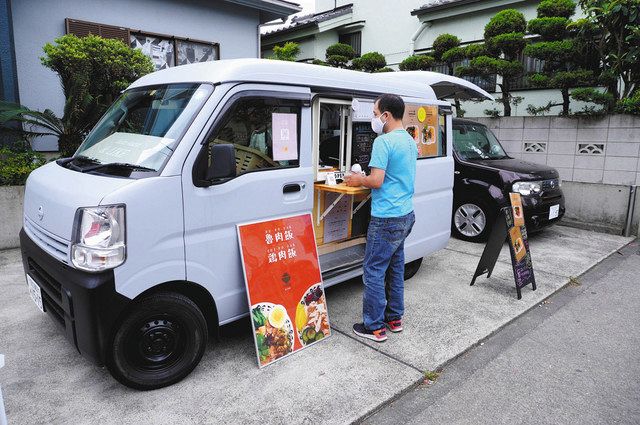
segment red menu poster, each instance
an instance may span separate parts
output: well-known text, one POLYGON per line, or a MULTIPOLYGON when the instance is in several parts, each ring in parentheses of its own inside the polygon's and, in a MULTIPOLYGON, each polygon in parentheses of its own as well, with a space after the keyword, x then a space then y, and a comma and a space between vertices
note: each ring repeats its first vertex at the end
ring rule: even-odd
POLYGON ((237 226, 251 319, 259 366, 263 367, 290 354, 329 336, 330 330, 325 296, 323 287, 311 214, 306 214, 252 223, 242 224, 237 226))

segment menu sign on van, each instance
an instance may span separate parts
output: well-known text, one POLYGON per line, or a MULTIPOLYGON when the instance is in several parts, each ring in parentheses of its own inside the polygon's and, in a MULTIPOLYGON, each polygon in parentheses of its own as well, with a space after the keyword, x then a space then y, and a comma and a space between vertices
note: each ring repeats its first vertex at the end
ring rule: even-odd
POLYGON ((263 367, 303 348, 330 336, 330 331, 326 299, 323 287, 311 214, 295 216, 239 225, 237 227, 253 332, 259 366, 263 367))

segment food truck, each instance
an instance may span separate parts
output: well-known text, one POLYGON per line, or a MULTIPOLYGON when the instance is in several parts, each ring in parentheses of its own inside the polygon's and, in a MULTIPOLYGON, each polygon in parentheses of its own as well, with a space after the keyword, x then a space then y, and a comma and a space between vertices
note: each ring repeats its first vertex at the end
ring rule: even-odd
POLYGON ((31 173, 26 185, 21 248, 29 291, 38 308, 53 318, 79 353, 99 364, 105 364, 116 379, 130 387, 144 390, 164 387, 185 378, 201 360, 208 338, 221 326, 249 314, 236 228, 237 224, 299 214, 312 214, 324 286, 330 286, 361 275, 370 205, 370 190, 341 185, 342 174, 358 167, 366 172, 375 134, 371 129, 373 102, 382 93, 400 94, 406 102, 405 125, 419 147, 414 200, 416 223, 406 243, 407 278, 416 272, 423 257, 446 246, 450 233, 454 163, 452 156, 451 105, 437 96, 435 91, 491 97, 474 85, 454 77, 430 73, 386 76, 306 64, 244 58, 182 66, 153 73, 136 80, 110 107, 73 156, 49 163, 31 173))

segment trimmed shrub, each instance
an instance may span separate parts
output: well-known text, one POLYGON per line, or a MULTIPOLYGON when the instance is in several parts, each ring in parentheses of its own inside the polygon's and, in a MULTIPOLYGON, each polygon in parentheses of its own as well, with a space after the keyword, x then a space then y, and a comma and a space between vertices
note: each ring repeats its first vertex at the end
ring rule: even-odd
POLYGON ((25 184, 27 177, 32 171, 45 163, 44 157, 40 154, 29 149, 23 150, 13 150, 6 148, 0 148, 0 186, 11 185, 21 185, 25 184))
POLYGON ((451 34, 445 33, 440 35, 434 40, 433 45, 433 55, 435 59, 440 60, 444 60, 443 55, 448 51, 459 46, 461 41, 459 38, 451 34))
POLYGON ((540 2, 537 8, 538 16, 541 17, 560 17, 569 18, 575 13, 576 5, 575 1, 569 0, 544 0, 540 2))
POLYGON ((385 67, 386 67, 386 61, 385 56, 378 52, 370 52, 363 55, 359 58, 355 58, 352 63, 354 69, 362 70, 366 72, 373 72, 385 67))
POLYGON ((513 9, 507 9, 499 12, 494 16, 491 19, 485 27, 484 36, 485 40, 489 39, 497 35, 509 33, 524 33, 526 30, 526 21, 524 16, 520 11, 513 9))
POLYGON ((414 55, 408 57, 401 62, 399 66, 401 71, 406 71, 421 70, 425 71, 429 69, 435 63, 435 59, 433 57, 425 55, 414 55))
POLYGON ((354 49, 350 45, 342 43, 336 43, 326 48, 326 58, 334 56, 340 56, 345 57, 349 60, 353 59, 356 55, 354 49))

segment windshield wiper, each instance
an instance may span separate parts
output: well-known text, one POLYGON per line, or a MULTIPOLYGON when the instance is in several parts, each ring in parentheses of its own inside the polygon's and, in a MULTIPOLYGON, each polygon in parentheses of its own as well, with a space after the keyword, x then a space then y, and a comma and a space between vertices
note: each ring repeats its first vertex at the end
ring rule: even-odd
POLYGON ((94 171, 99 169, 111 167, 114 168, 121 168, 134 171, 152 172, 156 172, 157 170, 139 165, 132 164, 126 163, 121 163, 113 162, 111 163, 99 163, 93 166, 88 167, 82 169, 82 172, 94 171))

